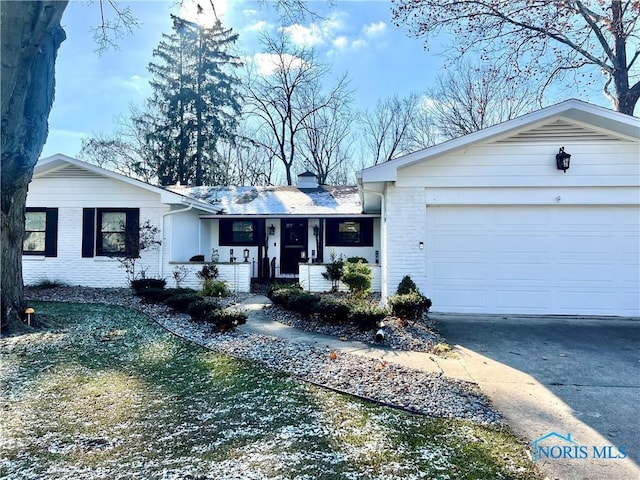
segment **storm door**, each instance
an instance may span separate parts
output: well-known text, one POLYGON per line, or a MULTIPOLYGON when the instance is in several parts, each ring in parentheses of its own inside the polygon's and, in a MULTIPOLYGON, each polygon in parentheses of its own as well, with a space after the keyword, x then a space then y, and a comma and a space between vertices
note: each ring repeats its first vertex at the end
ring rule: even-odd
POLYGON ((308 223, 307 219, 300 220, 298 219, 293 220, 283 219, 282 222, 281 255, 280 264, 280 272, 283 274, 298 274, 298 263, 307 260, 307 247, 308 223))

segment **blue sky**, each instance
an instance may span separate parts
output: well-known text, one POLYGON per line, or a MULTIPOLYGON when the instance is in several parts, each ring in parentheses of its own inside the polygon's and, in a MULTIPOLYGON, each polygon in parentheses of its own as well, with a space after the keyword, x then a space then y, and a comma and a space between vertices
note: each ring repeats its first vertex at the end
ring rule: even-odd
MULTIPOLYGON (((176 1, 141 1, 120 3, 129 6, 141 25, 132 35, 118 39, 119 50, 110 50, 98 55, 91 27, 99 24, 100 10, 98 2, 71 1, 61 21, 68 37, 60 48, 56 65, 56 97, 49 120, 49 136, 41 156, 59 153, 77 156, 83 136, 112 132, 115 115, 126 115, 130 104, 142 104, 150 93, 147 66, 163 32, 170 32, 170 13, 176 13, 176 1)), ((320 61, 331 65, 333 74, 337 77, 347 71, 355 94, 355 106, 360 109, 373 108, 377 100, 397 94, 402 98, 412 91, 423 92, 431 86, 446 62, 439 42, 433 43, 430 51, 425 51, 422 40, 408 38, 402 30, 391 23, 391 3, 387 1, 347 1, 335 0, 331 9, 327 10, 327 2, 309 2, 309 7, 320 16, 303 20, 298 23, 285 25, 293 40, 315 48, 320 61)), ((226 27, 232 27, 240 36, 239 48, 243 55, 252 56, 259 52, 258 32, 265 29, 273 32, 282 27, 278 14, 271 9, 269 2, 253 2, 241 0, 215 0, 214 4, 226 27)), ((181 14, 193 18, 195 7, 189 5, 181 14)), ((200 0, 203 6, 209 6, 209 0, 200 0)))

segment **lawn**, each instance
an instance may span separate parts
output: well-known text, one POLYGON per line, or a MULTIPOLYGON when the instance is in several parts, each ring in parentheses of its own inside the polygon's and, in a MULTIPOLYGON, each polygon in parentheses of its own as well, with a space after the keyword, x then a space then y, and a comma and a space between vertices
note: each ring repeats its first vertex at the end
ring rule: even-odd
POLYGON ((465 421, 433 419, 375 405, 309 385, 263 367, 213 352, 171 335, 140 313, 112 305, 35 303, 37 314, 51 325, 47 331, 0 339, 0 478, 17 479, 277 479, 529 479, 540 478, 521 443, 504 429, 475 425, 465 421))

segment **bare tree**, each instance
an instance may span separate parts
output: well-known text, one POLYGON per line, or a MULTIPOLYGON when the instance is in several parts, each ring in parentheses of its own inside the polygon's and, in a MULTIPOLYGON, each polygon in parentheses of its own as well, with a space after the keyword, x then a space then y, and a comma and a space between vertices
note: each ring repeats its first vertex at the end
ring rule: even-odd
POLYGON ((514 81, 499 68, 492 65, 475 66, 467 62, 461 62, 456 70, 450 69, 438 77, 436 85, 430 92, 429 114, 441 137, 448 139, 465 135, 511 119, 528 112, 536 108, 535 88, 530 83, 524 82, 518 83, 514 81))
POLYGON ((267 63, 260 69, 253 63, 248 65, 244 86, 245 107, 251 122, 257 123, 259 129, 268 133, 269 140, 260 144, 280 161, 285 171, 287 185, 292 185, 292 174, 294 163, 300 161, 298 152, 308 119, 320 111, 335 105, 339 98, 343 96, 345 81, 341 79, 328 93, 314 97, 313 92, 319 87, 329 72, 329 67, 318 63, 313 50, 294 46, 288 37, 283 31, 276 37, 263 36, 264 51, 262 57, 267 63))
POLYGON ((396 23, 407 27, 411 36, 428 38, 444 30, 450 30, 455 36, 456 46, 460 53, 477 52, 479 47, 484 58, 501 59, 510 65, 517 75, 539 79, 541 96, 546 87, 569 72, 591 67, 600 70, 604 76, 603 91, 615 110, 631 115, 640 97, 638 31, 636 26, 640 12, 640 2, 615 0, 582 1, 574 0, 465 0, 453 2, 446 0, 394 0, 393 16, 396 23))
POLYGON ((337 173, 342 171, 344 165, 349 159, 351 138, 350 133, 352 125, 355 120, 355 115, 351 108, 351 93, 348 89, 348 81, 345 74, 337 83, 332 101, 326 103, 317 84, 311 93, 311 101, 312 105, 326 104, 326 107, 316 110, 302 121, 304 128, 301 143, 308 164, 308 168, 316 174, 320 184, 333 183, 338 183, 337 173))
POLYGON ((399 156, 410 152, 414 146, 411 142, 415 121, 421 113, 421 97, 413 91, 407 98, 401 98, 396 95, 386 99, 378 101, 374 110, 365 112, 362 118, 363 137, 370 155, 368 165, 374 165, 385 162, 399 156))

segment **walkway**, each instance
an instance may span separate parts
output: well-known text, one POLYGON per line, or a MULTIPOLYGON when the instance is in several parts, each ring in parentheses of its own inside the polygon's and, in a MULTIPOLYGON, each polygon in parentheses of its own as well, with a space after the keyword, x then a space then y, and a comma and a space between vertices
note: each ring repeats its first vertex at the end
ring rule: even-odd
MULTIPOLYGON (((249 312, 249 321, 238 330, 281 338, 295 342, 327 347, 333 350, 394 362, 412 368, 435 373, 441 373, 448 377, 476 383, 503 415, 515 433, 529 441, 551 432, 568 433, 582 445, 596 446, 611 445, 615 440, 606 438, 577 418, 572 409, 533 376, 460 345, 454 345, 454 353, 448 359, 422 352, 407 352, 375 347, 362 342, 342 341, 334 337, 300 330, 271 320, 261 312, 265 305, 271 304, 265 296, 256 295, 243 302, 243 307, 249 312)), ((640 470, 630 458, 621 460, 616 459, 604 460, 577 459, 573 460, 546 460, 538 464, 550 479, 571 480, 608 479, 623 480, 640 479, 640 470)), ((534 350, 536 346, 529 344, 534 350)), ((633 408, 637 410, 637 402, 633 408)))

